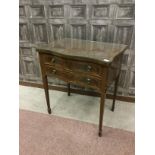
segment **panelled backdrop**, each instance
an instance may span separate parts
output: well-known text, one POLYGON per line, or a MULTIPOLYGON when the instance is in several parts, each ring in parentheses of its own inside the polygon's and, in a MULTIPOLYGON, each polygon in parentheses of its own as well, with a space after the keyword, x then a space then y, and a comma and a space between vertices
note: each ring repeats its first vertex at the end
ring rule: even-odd
MULTIPOLYGON (((30 82, 37 83, 42 83, 41 75, 38 56, 34 47, 35 43, 48 43, 54 40, 65 37, 77 38, 91 40, 106 42, 111 42, 127 44, 129 45, 129 49, 125 53, 123 59, 121 74, 120 78, 119 83, 118 95, 129 96, 134 96, 135 90, 135 78, 134 61, 135 55, 134 51, 135 47, 134 44, 135 40, 134 23, 134 13, 135 9, 133 0, 20 0, 19 13, 19 22, 20 20, 19 30, 20 60, 19 58, 20 64, 19 68, 20 76, 20 81, 30 82)), ((58 85, 65 85, 67 84, 57 79, 49 79, 51 83, 58 85)), ((112 92, 113 86, 107 91, 112 92)), ((85 89, 84 87, 79 89, 85 89)), ((78 88, 80 87, 72 86, 78 88)))

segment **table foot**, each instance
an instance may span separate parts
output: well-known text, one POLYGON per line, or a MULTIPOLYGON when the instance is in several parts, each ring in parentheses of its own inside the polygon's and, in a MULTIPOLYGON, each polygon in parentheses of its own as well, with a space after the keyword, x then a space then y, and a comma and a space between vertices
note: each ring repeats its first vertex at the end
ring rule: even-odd
POLYGON ((114 112, 114 107, 113 108, 112 106, 111 111, 114 112))
POLYGON ((48 111, 49 114, 51 114, 51 108, 49 108, 48 111))
POLYGON ((68 96, 70 96, 70 83, 67 84, 68 90, 68 96))
POLYGON ((100 136, 98 137, 102 137, 102 131, 99 131, 98 135, 100 136))

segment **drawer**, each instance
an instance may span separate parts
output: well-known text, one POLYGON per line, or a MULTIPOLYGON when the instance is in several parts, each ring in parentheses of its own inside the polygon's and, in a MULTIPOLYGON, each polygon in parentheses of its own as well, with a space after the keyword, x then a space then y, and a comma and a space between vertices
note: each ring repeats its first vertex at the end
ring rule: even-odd
POLYGON ((48 65, 57 66, 62 66, 64 63, 64 59, 60 57, 54 55, 50 55, 46 54, 45 56, 44 54, 44 63, 48 65))
POLYGON ((65 70, 77 73, 78 72, 80 74, 84 74, 96 76, 100 76, 101 78, 102 72, 103 74, 102 68, 99 64, 95 64, 90 62, 86 62, 77 60, 73 60, 68 58, 62 58, 58 56, 45 54, 43 60, 44 58, 44 64, 46 65, 50 65, 55 67, 62 68, 65 70))
POLYGON ((48 76, 55 77, 61 79, 65 81, 69 81, 75 77, 72 76, 74 75, 68 72, 64 72, 63 70, 58 69, 53 66, 45 66, 46 73, 48 76))
POLYGON ((100 76, 102 73, 102 67, 99 65, 93 63, 80 61, 68 60, 67 62, 66 60, 65 66, 69 69, 74 71, 75 72, 80 72, 86 74, 91 74, 96 76, 100 76))
POLYGON ((67 82, 72 82, 70 83, 78 84, 82 86, 91 87, 91 88, 100 89, 101 87, 101 80, 100 78, 96 78, 92 76, 79 76, 79 74, 75 72, 65 71, 60 69, 53 66, 48 66, 46 65, 45 71, 46 69, 46 74, 52 77, 55 77, 63 80, 67 82))
POLYGON ((84 76, 74 75, 74 81, 77 83, 82 85, 83 86, 89 87, 97 89, 100 89, 102 84, 102 83, 101 79, 99 79, 89 76, 84 76))

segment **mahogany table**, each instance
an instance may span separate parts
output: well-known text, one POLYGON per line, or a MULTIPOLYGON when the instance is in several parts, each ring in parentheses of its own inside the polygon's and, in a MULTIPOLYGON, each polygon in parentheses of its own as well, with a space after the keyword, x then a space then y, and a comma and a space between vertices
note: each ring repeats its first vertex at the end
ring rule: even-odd
POLYGON ((98 91, 101 95, 100 107, 99 122, 99 136, 102 136, 102 124, 103 120, 104 106, 106 91, 109 85, 115 82, 114 95, 112 107, 112 111, 114 111, 118 80, 119 78, 121 66, 121 61, 123 52, 127 49, 127 45, 111 43, 100 42, 75 39, 65 38, 60 40, 54 41, 48 44, 37 44, 36 48, 39 54, 41 70, 47 105, 48 113, 51 114, 50 102, 49 100, 48 83, 47 76, 53 76, 62 80, 68 83, 68 95, 70 95, 70 83, 86 87, 92 88, 98 91))

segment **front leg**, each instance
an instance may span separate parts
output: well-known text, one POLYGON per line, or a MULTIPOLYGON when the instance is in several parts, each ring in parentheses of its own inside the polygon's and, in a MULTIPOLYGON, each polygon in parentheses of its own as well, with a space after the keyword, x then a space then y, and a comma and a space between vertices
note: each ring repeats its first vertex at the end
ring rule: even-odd
POLYGON ((67 84, 68 92, 68 96, 70 96, 70 83, 67 84))
POLYGON ((47 106, 49 115, 50 114, 51 114, 50 102, 49 97, 48 84, 47 75, 44 75, 43 78, 43 84, 46 98, 47 106))
POLYGON ((106 91, 104 91, 101 95, 100 106, 100 110, 99 123, 99 132, 98 134, 101 138, 102 134, 102 129, 103 117, 104 111, 105 99, 106 91))
POLYGON ((114 111, 115 107, 115 103, 117 91, 118 86, 119 76, 118 76, 115 81, 114 88, 114 90, 113 101, 111 110, 114 111))

